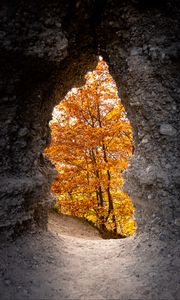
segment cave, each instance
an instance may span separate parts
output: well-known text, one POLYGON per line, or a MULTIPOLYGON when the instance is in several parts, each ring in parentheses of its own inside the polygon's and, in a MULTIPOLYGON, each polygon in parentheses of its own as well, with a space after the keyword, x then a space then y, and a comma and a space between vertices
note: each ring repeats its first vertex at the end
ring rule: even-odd
POLYGON ((34 226, 38 226, 45 229, 47 224, 48 209, 52 206, 53 200, 50 194, 50 187, 56 172, 52 164, 42 153, 50 142, 49 122, 52 116, 52 110, 61 98, 74 86, 81 86, 84 81, 84 75, 96 66, 99 54, 103 56, 110 68, 110 72, 119 88, 119 95, 122 99, 132 125, 135 144, 135 150, 128 169, 124 174, 125 182, 125 189, 132 198, 136 208, 136 218, 138 225, 138 232, 146 232, 151 235, 156 235, 160 239, 176 239, 180 225, 178 200, 180 179, 178 142, 179 132, 179 105, 178 101, 180 92, 179 59, 180 42, 178 42, 180 9, 179 2, 174 0, 160 1, 108 1, 62 1, 54 0, 50 2, 44 0, 34 1, 1 1, 1 30, 0 34, 1 44, 1 131, 1 169, 1 181, 0 224, 1 238, 17 234, 34 226))
POLYGON ((180 29, 180 4, 178 0, 98 0, 54 0, 50 1, 44 0, 2 0, 0 6, 0 39, 1 43, 0 52, 1 71, 0 76, 1 95, 0 106, 0 189, 1 193, 0 208, 0 283, 0 299, 88 299, 135 299, 166 299, 178 300, 180 295, 178 288, 179 279, 177 269, 179 262, 178 236, 180 223, 179 208, 180 168, 179 141, 180 53, 179 33, 180 29), (84 83, 84 75, 96 67, 99 56, 102 56, 109 66, 110 73, 115 81, 133 130, 134 150, 130 163, 124 174, 124 191, 128 193, 135 205, 137 229, 135 236, 123 239, 96 241, 76 241, 71 238, 59 237, 47 230, 49 209, 54 205, 54 199, 50 191, 56 172, 52 163, 43 153, 51 141, 50 122, 54 108, 73 87, 81 87, 84 83))

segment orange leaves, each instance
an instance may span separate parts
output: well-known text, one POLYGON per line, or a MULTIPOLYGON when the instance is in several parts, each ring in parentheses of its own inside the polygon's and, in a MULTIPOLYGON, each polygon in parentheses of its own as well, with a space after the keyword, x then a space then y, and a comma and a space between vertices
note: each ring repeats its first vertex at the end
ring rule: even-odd
POLYGON ((104 228, 122 235, 129 235, 133 233, 135 227, 133 218, 134 210, 131 200, 120 189, 123 184, 121 174, 128 164, 128 159, 131 155, 132 147, 132 134, 131 127, 118 95, 115 83, 109 73, 107 65, 101 58, 96 69, 86 75, 86 84, 82 87, 78 89, 75 88, 70 91, 62 102, 56 106, 53 113, 54 117, 50 125, 52 132, 52 141, 51 145, 45 152, 55 164, 58 171, 58 175, 55 180, 51 190, 58 196, 58 204, 63 213, 86 218, 94 222, 98 226, 104 224, 104 228))
POLYGON ((117 229, 122 235, 127 236, 133 235, 136 229, 136 224, 134 218, 134 207, 130 198, 127 194, 121 191, 119 196, 119 200, 115 202, 115 213, 118 227, 117 229))

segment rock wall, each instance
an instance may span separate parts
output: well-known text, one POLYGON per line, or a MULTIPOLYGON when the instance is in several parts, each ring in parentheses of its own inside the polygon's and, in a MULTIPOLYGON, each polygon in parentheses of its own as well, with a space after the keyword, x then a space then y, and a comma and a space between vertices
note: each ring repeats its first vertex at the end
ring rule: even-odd
POLYGON ((17 1, 10 0, 1 2, 0 21, 1 25, 0 38, 1 42, 0 57, 1 62, 0 139, 1 152, 0 157, 0 189, 1 193, 0 210, 0 227, 5 236, 36 225, 46 228, 48 207, 52 205, 53 198, 49 191, 55 172, 51 163, 43 156, 42 152, 50 141, 50 133, 48 125, 54 105, 73 87, 83 84, 83 76, 88 70, 93 69, 97 61, 97 54, 102 55, 109 64, 111 73, 116 81, 134 131, 135 151, 131 164, 125 175, 125 188, 131 195, 135 203, 139 228, 155 234, 159 234, 160 239, 175 235, 180 224, 178 214, 178 195, 180 178, 178 145, 179 115, 178 99, 180 91, 179 64, 179 56, 180 44, 178 40, 180 10, 178 1, 158 1, 154 2, 136 1, 94 1, 69 1, 59 0, 17 1))
POLYGON ((72 2, 46 1, 17 1, 7 1, 2 3, 0 20, 1 26, 0 37, 2 46, 0 51, 1 67, 1 101, 0 120, 1 124, 0 143, 1 150, 0 159, 0 189, 1 193, 0 210, 0 229, 3 234, 12 234, 26 228, 30 228, 36 223, 46 228, 48 207, 52 205, 53 198, 49 191, 53 179, 56 172, 50 162, 41 154, 50 141, 50 134, 49 123, 54 105, 73 87, 83 83, 83 77, 90 67, 94 68, 97 60, 92 39, 86 36, 86 43, 83 39, 84 34, 79 25, 83 26, 87 16, 83 15, 80 20, 76 20, 77 16, 73 15, 71 20, 72 2), (62 26, 68 27, 68 20, 73 22, 70 32, 65 34, 62 26))
POLYGON ((125 176, 125 189, 133 197, 137 211, 136 215, 140 230, 145 230, 158 235, 160 239, 173 238, 178 232, 180 224, 179 213, 179 200, 180 174, 179 167, 180 163, 179 114, 180 76, 179 72, 180 62, 180 42, 179 38, 180 26, 180 7, 177 1, 157 1, 156 3, 143 1, 134 1, 127 5, 127 0, 119 6, 117 1, 108 3, 99 32, 104 50, 104 55, 110 67, 111 72, 119 87, 119 91, 129 116, 134 132, 135 152, 125 176))

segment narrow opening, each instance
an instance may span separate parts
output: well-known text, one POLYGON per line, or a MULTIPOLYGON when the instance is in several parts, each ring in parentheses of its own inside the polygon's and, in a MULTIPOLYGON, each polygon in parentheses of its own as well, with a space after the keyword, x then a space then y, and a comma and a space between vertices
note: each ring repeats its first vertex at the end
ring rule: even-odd
POLYGON ((52 141, 50 146, 46 149, 45 153, 51 160, 55 164, 58 174, 52 186, 52 192, 55 194, 57 201, 53 209, 58 213, 69 215, 84 219, 96 227, 104 238, 121 238, 134 234, 136 226, 134 218, 134 206, 129 196, 122 190, 123 184, 123 172, 128 166, 128 161, 132 153, 133 144, 131 126, 124 108, 118 96, 117 88, 115 83, 109 72, 108 65, 101 56, 94 72, 88 72, 85 77, 86 81, 85 85, 79 88, 73 88, 59 104, 54 108, 52 121, 50 123, 52 134, 52 141))

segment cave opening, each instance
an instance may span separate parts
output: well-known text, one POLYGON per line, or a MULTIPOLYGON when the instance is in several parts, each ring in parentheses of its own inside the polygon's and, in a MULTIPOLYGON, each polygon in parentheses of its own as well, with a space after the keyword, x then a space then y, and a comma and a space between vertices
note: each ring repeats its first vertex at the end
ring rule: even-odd
POLYGON ((136 230, 136 224, 134 214, 134 205, 129 195, 123 191, 123 172, 127 169, 129 161, 133 151, 133 137, 131 125, 124 107, 119 97, 116 84, 109 72, 109 68, 107 64, 100 55, 98 61, 96 68, 85 75, 85 84, 79 88, 73 87, 59 103, 54 108, 50 124, 52 140, 50 145, 45 150, 45 154, 54 164, 57 171, 57 175, 52 185, 51 190, 56 199, 53 209, 61 218, 65 215, 85 220, 98 230, 100 234, 103 238, 122 238, 133 235, 136 230))

